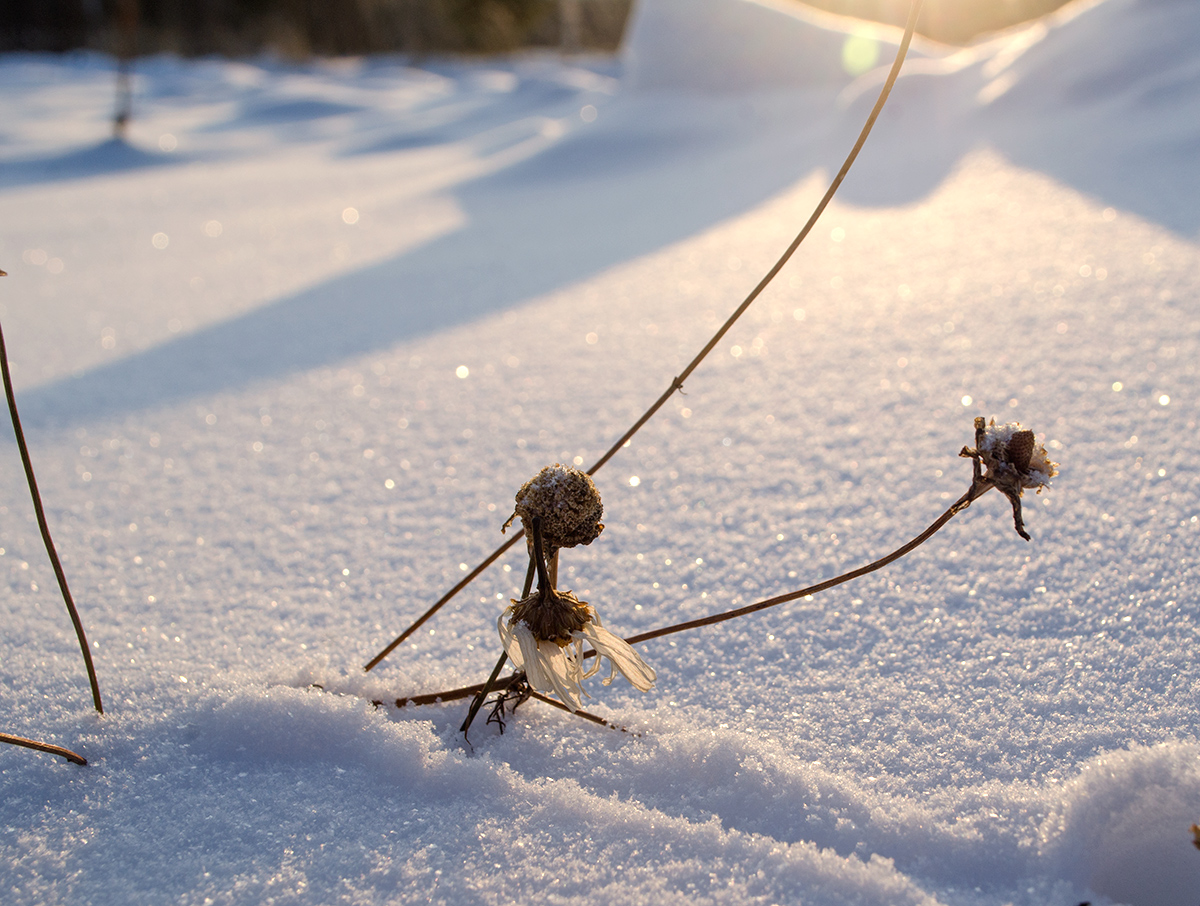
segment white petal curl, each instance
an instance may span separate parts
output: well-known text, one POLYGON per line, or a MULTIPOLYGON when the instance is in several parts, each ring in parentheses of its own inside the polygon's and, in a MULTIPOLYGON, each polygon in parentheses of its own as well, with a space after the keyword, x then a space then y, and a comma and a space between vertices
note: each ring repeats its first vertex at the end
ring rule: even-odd
MULTIPOLYGON (((632 648, 628 643, 602 626, 597 618, 593 618, 577 635, 586 639, 596 650, 598 657, 608 658, 613 666, 639 691, 646 692, 651 688, 656 680, 656 673, 632 648)), ((613 676, 610 671, 610 676, 604 680, 605 686, 611 682, 613 676)), ((598 664, 592 668, 590 675, 596 672, 598 664)))
POLYGON ((512 621, 512 608, 501 613, 497 627, 502 644, 517 669, 523 669, 530 686, 539 692, 554 694, 573 711, 581 708, 581 697, 588 695, 581 682, 596 674, 604 658, 610 662, 610 674, 602 681, 608 686, 618 670, 638 691, 648 691, 656 680, 656 673, 623 639, 604 628, 593 609, 591 618, 581 630, 573 633, 573 641, 564 647, 556 642, 536 639, 528 625, 521 621, 512 621), (585 672, 582 665, 583 641, 587 642, 598 652, 595 661, 585 672))
POLYGON ((586 694, 581 686, 583 675, 579 665, 580 647, 577 642, 563 648, 554 641, 537 640, 528 626, 522 621, 505 622, 506 611, 497 623, 502 644, 518 669, 524 669, 530 686, 538 692, 554 694, 574 711, 581 707, 581 696, 586 694))

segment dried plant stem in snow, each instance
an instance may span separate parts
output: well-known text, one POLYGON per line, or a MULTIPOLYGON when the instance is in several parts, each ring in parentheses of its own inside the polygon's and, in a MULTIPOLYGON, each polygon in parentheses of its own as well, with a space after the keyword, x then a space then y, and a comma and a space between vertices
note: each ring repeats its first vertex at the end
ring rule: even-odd
POLYGON ((596 715, 581 709, 573 710, 565 704, 536 691, 531 689, 530 697, 582 718, 590 722, 636 736, 640 736, 640 733, 633 732, 626 728, 608 721, 596 715))
POLYGON ((40 742, 22 737, 0 732, 0 743, 6 743, 62 757, 75 764, 86 766, 87 762, 86 758, 66 748, 51 744, 40 742))
MULTIPOLYGON (((79 642, 90 683, 94 706, 97 712, 103 713, 101 695, 86 635, 49 530, 25 438, 18 414, 2 328, 0 328, 0 370, 16 439, 32 499, 39 529, 79 642)), ((0 276, 6 276, 4 272, 0 270, 0 276)))
MULTIPOLYGON (((615 455, 659 410, 677 392, 682 390, 683 384, 785 265, 811 231, 842 183, 862 148, 889 96, 903 63, 913 36, 922 0, 913 0, 901 42, 885 84, 854 145, 822 198, 804 226, 774 265, 681 373, 673 378, 667 389, 601 457, 586 472, 592 476, 615 455)), ((523 533, 517 533, 491 554, 364 666, 364 671, 370 671, 456 595, 516 543, 523 533)))
MULTIPOLYGON (((972 502, 991 489, 992 485, 984 483, 973 483, 970 489, 965 493, 922 533, 891 553, 864 566, 835 577, 798 590, 777 596, 740 608, 647 632, 628 638, 626 642, 633 644, 692 629, 724 622, 824 591, 878 570, 903 557, 925 542, 972 502)), ((584 658, 594 657, 595 652, 589 651, 584 653, 584 658)))
MULTIPOLYGON (((974 421, 976 448, 964 447, 959 455, 973 460, 972 482, 968 490, 924 531, 898 549, 864 566, 823 582, 730 611, 639 634, 625 641, 633 644, 692 629, 727 621, 823 591, 880 569, 908 554, 926 541, 974 501, 993 488, 1000 490, 1010 500, 1014 514, 1014 528, 1023 539, 1030 540, 1022 519, 1020 499, 1023 489, 1041 490, 1057 472, 1057 464, 1048 460, 1044 447, 1036 443, 1034 433, 1015 423, 999 426, 978 416, 974 421)), ((595 656, 595 652, 585 652, 584 658, 595 656)))

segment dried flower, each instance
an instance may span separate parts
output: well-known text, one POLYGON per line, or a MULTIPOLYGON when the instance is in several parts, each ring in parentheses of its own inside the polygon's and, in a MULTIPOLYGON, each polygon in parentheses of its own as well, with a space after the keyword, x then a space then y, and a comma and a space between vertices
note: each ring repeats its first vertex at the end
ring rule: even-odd
POLYGON ((613 667, 603 683, 608 686, 618 670, 639 691, 649 691, 656 679, 656 673, 625 641, 603 627, 594 609, 568 592, 551 591, 540 600, 538 592, 506 609, 498 621, 498 629, 503 646, 518 669, 523 669, 530 686, 540 692, 556 694, 572 711, 581 708, 582 681, 599 672, 602 659, 608 659, 613 667), (529 623, 531 609, 539 614, 533 617, 535 624, 564 626, 568 624, 578 624, 564 637, 542 637, 529 623), (583 669, 583 646, 586 641, 596 650, 598 657, 588 669, 583 669), (520 611, 527 613, 525 617, 517 616, 520 611))
POLYGON ((520 601, 514 600, 499 618, 497 626, 503 647, 518 669, 524 669, 529 686, 540 692, 556 694, 573 712, 581 707, 582 681, 598 673, 602 659, 608 659, 613 667, 603 684, 610 684, 617 670, 641 691, 649 691, 656 679, 656 674, 627 642, 603 627, 593 607, 577 598, 571 591, 561 591, 553 587, 543 549, 543 523, 540 516, 532 515, 527 526, 533 549, 532 553, 538 576, 538 589, 520 601), (583 667, 583 645, 588 642, 598 654, 595 662, 585 671, 583 667))
POLYGON ((987 471, 986 476, 994 481, 1002 475, 1009 475, 1024 489, 1039 489, 1049 486, 1049 480, 1057 474, 1057 464, 1049 460, 1044 446, 1036 442, 1034 432, 1023 428, 1018 422, 997 426, 993 418, 985 428, 982 439, 977 439, 977 446, 987 471))
POLYGON ((547 547, 547 556, 552 556, 559 549, 589 544, 597 538, 603 529, 600 519, 603 515, 603 507, 599 493, 589 474, 557 463, 544 468, 517 491, 515 511, 502 528, 506 530, 515 518, 520 517, 528 538, 533 518, 540 518, 542 537, 547 547))
POLYGON ((1036 442, 1034 432, 1024 428, 1018 423, 1009 423, 997 426, 994 419, 987 423, 981 416, 975 419, 976 447, 972 449, 964 447, 960 455, 973 459, 986 470, 978 480, 999 490, 1008 498, 1013 508, 1015 530, 1026 540, 1031 540, 1024 528, 1020 499, 1025 489, 1032 489, 1039 493, 1057 473, 1057 464, 1049 460, 1044 446, 1036 442))

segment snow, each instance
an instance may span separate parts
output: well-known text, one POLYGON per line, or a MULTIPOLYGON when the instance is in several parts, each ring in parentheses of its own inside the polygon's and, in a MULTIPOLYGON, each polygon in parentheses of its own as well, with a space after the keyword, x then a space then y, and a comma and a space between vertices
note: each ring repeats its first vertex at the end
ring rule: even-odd
POLYGON ((1200 864, 1188 826, 1200 819, 1199 474, 1194 453, 1200 344, 1198 10, 1192 2, 1121 0, 1071 4, 1049 19, 958 52, 921 42, 850 178, 798 255, 658 415, 597 476, 606 530, 591 546, 563 551, 559 579, 626 636, 777 595, 871 561, 915 536, 969 486, 975 415, 1030 427, 1061 467, 1051 489, 1024 497, 1028 544, 1014 533, 1007 500, 989 493, 898 564, 807 600, 637 646, 659 677, 651 692, 591 681, 589 710, 633 732, 607 730, 532 700, 500 732, 480 719, 463 742, 464 702, 398 709, 370 703, 481 681, 499 656, 496 617, 520 589, 527 562, 519 545, 368 675, 360 667, 500 542, 516 491, 547 464, 591 464, 666 387, 795 236, 855 136, 883 76, 834 70, 847 37, 876 39, 887 64, 899 34, 749 0, 709 0, 683 31, 676 0, 643 0, 622 59, 255 61, 139 61, 129 143, 107 141, 112 61, 94 56, 0 56, 0 314, 49 521, 92 643, 107 713, 92 713, 81 659, 39 539, 13 442, 1 478, 0 728, 79 750, 88 767, 10 746, 0 750, 0 888, 5 904, 721 903, 1172 906, 1196 900, 1200 864), (740 49, 711 53, 716 25, 735 27, 740 49))

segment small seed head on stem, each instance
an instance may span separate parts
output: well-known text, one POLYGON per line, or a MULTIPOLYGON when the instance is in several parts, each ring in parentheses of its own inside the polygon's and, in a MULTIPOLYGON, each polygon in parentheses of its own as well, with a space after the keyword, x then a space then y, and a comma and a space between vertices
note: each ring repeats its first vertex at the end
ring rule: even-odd
POLYGON ((1024 527, 1021 503, 1021 497, 1025 489, 1032 489, 1039 493, 1057 473, 1057 464, 1049 459, 1043 445, 1037 443, 1034 433, 1015 422, 997 426, 994 418, 989 422, 979 416, 975 420, 975 449, 964 447, 960 455, 974 460, 976 473, 975 485, 994 487, 1005 495, 1012 505, 1015 531, 1026 540, 1031 540, 1024 527))
POLYGON ((994 418, 986 425, 981 417, 976 419, 976 447, 986 471, 985 476, 993 481, 1002 490, 1000 483, 1005 481, 1019 485, 1023 489, 1033 489, 1038 491, 1049 486, 1050 479, 1057 475, 1057 463, 1050 461, 1043 445, 1036 443, 1034 432, 1024 428, 1017 422, 997 426, 994 418))

